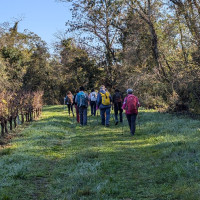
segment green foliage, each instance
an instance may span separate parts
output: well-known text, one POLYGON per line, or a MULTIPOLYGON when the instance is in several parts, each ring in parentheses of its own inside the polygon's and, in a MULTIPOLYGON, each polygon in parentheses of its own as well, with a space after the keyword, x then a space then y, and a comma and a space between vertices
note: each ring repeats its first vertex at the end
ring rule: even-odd
POLYGON ((8 81, 11 83, 12 81, 12 90, 19 90, 22 84, 22 80, 24 73, 26 65, 25 66, 26 59, 23 54, 18 48, 14 47, 3 47, 1 50, 1 56, 5 61, 7 77, 8 77, 8 81))
POLYGON ((200 112, 199 85, 200 81, 200 69, 199 71, 200 57, 199 8, 198 3, 192 0, 178 1, 171 0, 167 1, 159 0, 155 1, 143 0, 127 0, 103 1, 97 0, 93 1, 89 0, 60 0, 66 2, 71 2, 73 14, 72 20, 66 23, 68 29, 66 33, 73 32, 82 34, 75 34, 76 38, 61 37, 55 46, 55 55, 50 56, 45 42, 40 37, 33 33, 25 31, 22 33, 18 32, 18 27, 19 21, 17 21, 11 26, 10 24, 0 27, 0 92, 8 90, 17 91, 22 89, 34 91, 40 90, 44 91, 44 102, 47 104, 58 104, 62 102, 67 90, 74 92, 78 90, 82 84, 87 90, 96 89, 103 84, 112 92, 117 88, 124 92, 130 87, 134 89, 134 93, 138 96, 143 106, 150 108, 158 108, 164 110, 176 112, 180 111, 198 113, 200 112))
POLYGON ((6 66, 4 61, 0 56, 0 92, 4 91, 5 89, 10 87, 10 83, 9 83, 7 74, 6 70, 6 66))
POLYGON ((63 96, 65 95, 67 90, 70 90, 74 92, 79 89, 81 85, 85 87, 86 89, 90 89, 96 86, 101 79, 102 74, 95 62, 94 58, 90 58, 86 50, 76 45, 73 39, 70 38, 66 40, 61 40, 59 44, 59 53, 61 57, 61 60, 60 75, 62 83, 62 88, 63 86, 66 88, 63 88, 62 95, 63 96))

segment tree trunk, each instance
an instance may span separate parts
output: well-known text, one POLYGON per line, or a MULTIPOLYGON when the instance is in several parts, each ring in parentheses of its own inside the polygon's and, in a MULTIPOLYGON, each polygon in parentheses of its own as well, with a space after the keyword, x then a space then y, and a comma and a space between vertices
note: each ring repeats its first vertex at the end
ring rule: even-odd
POLYGON ((16 121, 17 117, 15 115, 14 120, 14 128, 18 127, 17 126, 17 119, 16 121))
POLYGON ((13 129, 12 124, 12 117, 9 118, 10 130, 12 130, 13 129))
POLYGON ((4 129, 5 127, 4 120, 1 120, 1 135, 4 136, 5 134, 4 129))
POLYGON ((28 122, 28 113, 25 113, 26 118, 26 122, 28 122))
POLYGON ((24 115, 25 114, 21 113, 21 122, 23 125, 24 121, 24 115))
POLYGON ((30 119, 30 116, 28 111, 27 116, 27 120, 29 123, 30 119))
POLYGON ((6 119, 5 122, 5 133, 8 134, 7 121, 6 119))
POLYGON ((29 115, 30 121, 32 121, 32 112, 30 108, 29 115))

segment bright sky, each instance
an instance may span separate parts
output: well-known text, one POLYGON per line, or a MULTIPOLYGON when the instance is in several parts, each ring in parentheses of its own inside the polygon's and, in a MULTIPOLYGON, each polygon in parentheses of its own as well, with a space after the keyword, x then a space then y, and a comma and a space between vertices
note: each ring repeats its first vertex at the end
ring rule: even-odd
POLYGON ((24 29, 27 29, 35 33, 42 38, 42 40, 46 41, 50 48, 51 43, 55 41, 55 37, 54 34, 59 32, 63 32, 66 30, 65 26, 65 22, 71 19, 71 15, 70 8, 68 3, 62 3, 55 0, 0 0, 0 25, 4 22, 8 22, 12 23, 17 20, 22 19, 22 20, 19 24, 19 32, 23 32, 24 29))

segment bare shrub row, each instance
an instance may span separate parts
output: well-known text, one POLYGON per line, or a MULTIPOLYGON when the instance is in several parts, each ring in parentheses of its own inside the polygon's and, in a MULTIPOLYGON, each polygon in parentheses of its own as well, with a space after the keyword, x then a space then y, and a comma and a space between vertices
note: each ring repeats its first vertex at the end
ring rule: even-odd
POLYGON ((40 116, 42 109, 43 101, 42 103, 43 92, 39 91, 35 92, 33 92, 22 91, 17 93, 13 92, 0 92, 0 117, 1 131, 1 135, 4 136, 8 133, 8 129, 12 130, 19 124, 23 124, 25 121, 28 122, 32 121, 40 116))

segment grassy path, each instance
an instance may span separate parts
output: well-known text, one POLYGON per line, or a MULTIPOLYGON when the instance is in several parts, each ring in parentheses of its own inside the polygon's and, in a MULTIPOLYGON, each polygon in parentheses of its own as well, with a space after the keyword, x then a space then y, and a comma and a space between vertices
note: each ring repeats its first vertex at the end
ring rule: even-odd
POLYGON ((116 199, 133 200, 165 200, 169 199, 192 200, 200 200, 200 121, 186 118, 182 118, 166 114, 161 114, 154 111, 141 110, 140 115, 140 129, 138 128, 134 137, 130 137, 127 126, 123 129, 122 125, 115 126, 112 118, 110 128, 99 126, 95 117, 90 117, 89 122, 90 126, 82 127, 73 122, 72 117, 68 117, 62 106, 49 106, 44 108, 42 118, 38 121, 34 122, 28 127, 21 131, 18 137, 14 138, 6 148, 0 150, 0 200, 27 200, 31 199, 40 200, 64 200, 93 199, 112 200, 116 199))

